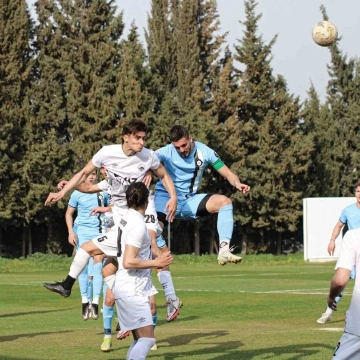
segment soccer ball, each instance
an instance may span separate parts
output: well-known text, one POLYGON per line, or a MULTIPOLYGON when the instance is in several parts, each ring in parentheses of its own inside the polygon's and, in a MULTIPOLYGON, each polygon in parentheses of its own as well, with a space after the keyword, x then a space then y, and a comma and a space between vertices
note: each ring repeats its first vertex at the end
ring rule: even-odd
POLYGON ((312 34, 313 39, 318 45, 323 46, 330 46, 337 38, 338 33, 337 30, 336 26, 332 23, 328 21, 323 21, 319 22, 313 27, 312 34))

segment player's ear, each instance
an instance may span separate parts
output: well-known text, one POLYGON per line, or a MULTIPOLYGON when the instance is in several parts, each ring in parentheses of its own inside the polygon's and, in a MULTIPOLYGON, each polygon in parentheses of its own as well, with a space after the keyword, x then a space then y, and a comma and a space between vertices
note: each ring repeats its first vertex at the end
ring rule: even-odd
POLYGON ((129 135, 124 135, 123 138, 124 142, 127 143, 129 139, 129 135))
POLYGON ((189 135, 189 138, 190 142, 193 142, 193 139, 191 135, 189 135))

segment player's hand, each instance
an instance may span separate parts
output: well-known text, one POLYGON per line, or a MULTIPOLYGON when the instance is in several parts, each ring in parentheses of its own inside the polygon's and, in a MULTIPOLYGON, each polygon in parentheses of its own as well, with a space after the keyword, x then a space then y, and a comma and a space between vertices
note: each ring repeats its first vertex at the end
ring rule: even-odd
POLYGON ((148 170, 145 174, 145 175, 142 181, 149 190, 152 180, 152 172, 148 170))
POLYGON ((64 195, 60 192, 56 193, 49 193, 49 194, 45 202, 45 206, 49 206, 55 203, 61 199, 64 195))
POLYGON ((57 189, 60 190, 61 190, 67 185, 68 181, 64 180, 61 180, 57 185, 57 189))
POLYGON ((168 252, 163 252, 158 256, 156 260, 157 264, 156 267, 159 268, 163 268, 170 265, 173 261, 173 256, 172 256, 170 251, 166 251, 168 252))
POLYGON ((329 308, 330 308, 335 311, 337 311, 337 306, 335 298, 331 298, 329 295, 327 301, 329 308))
POLYGON ((71 245, 76 246, 77 242, 77 238, 76 234, 72 231, 73 232, 69 232, 68 240, 71 245))
POLYGON ((328 249, 327 249, 330 256, 333 256, 334 255, 335 247, 335 241, 331 240, 330 241, 328 247, 328 249))
POLYGON ((106 207, 98 206, 91 210, 90 215, 104 214, 105 213, 109 211, 108 207, 106 207))
POLYGON ((166 219, 170 222, 173 222, 174 219, 176 214, 177 204, 177 197, 172 197, 174 198, 170 198, 166 204, 164 211, 167 213, 166 219))
POLYGON ((236 182, 235 184, 235 188, 240 191, 244 194, 250 191, 250 186, 242 183, 240 182, 236 182))

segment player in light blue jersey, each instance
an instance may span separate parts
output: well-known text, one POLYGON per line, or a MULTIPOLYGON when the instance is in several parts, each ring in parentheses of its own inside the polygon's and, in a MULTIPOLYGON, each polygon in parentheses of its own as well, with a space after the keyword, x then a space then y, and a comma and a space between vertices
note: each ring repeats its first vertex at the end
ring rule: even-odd
MULTIPOLYGON (((85 194, 76 190, 71 194, 65 218, 69 234, 69 242, 78 250, 81 245, 87 241, 106 232, 105 216, 103 214, 91 215, 91 211, 98 206, 107 206, 109 202, 108 194, 104 192, 95 194, 85 194), (77 215, 73 225, 73 216, 76 211, 77 215)), ((102 287, 102 256, 100 255, 94 258, 90 258, 89 263, 79 276, 79 283, 82 300, 82 316, 85 321, 90 317, 94 319, 98 319, 98 305, 102 287)), ((96 172, 92 172, 87 178, 85 182, 92 185, 96 180, 96 172)))
MULTIPOLYGON (((335 249, 335 241, 346 224, 349 230, 360 228, 360 181, 355 186, 355 191, 356 203, 350 205, 344 208, 341 213, 339 220, 336 224, 333 230, 328 246, 328 251, 329 255, 333 256, 335 249)), ((328 306, 326 310, 316 322, 320 324, 324 324, 331 321, 332 315, 333 310, 328 306)), ((341 294, 336 297, 336 305, 341 300, 343 293, 342 291, 341 294)), ((351 271, 350 279, 355 279, 355 268, 351 271)))
MULTIPOLYGON (((241 183, 238 177, 224 164, 215 151, 204 144, 193 140, 187 129, 179 125, 174 125, 170 131, 170 144, 157 150, 156 154, 173 181, 178 199, 177 210, 175 218, 184 219, 194 219, 201 216, 218 213, 217 227, 219 235, 219 246, 218 263, 224 265, 229 262, 236 263, 242 261, 241 257, 234 255, 229 245, 232 235, 234 222, 232 201, 227 196, 216 194, 197 194, 205 168, 210 166, 230 182, 229 183, 244 194, 251 190, 248 185, 241 183)), ((163 287, 168 304, 167 320, 170 321, 177 316, 179 309, 179 300, 176 296, 169 268, 166 268, 158 272, 158 278, 163 287)), ((165 206, 169 197, 160 179, 155 186, 155 204, 159 223, 162 227, 167 224, 165 206)), ((160 250, 168 251, 165 241, 161 234, 157 239, 157 244, 160 250)))

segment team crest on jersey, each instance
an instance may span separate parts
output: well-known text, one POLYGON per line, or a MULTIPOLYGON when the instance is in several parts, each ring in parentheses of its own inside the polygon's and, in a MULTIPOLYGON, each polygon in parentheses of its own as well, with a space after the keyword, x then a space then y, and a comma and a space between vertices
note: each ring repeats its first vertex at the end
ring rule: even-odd
POLYGON ((196 161, 196 165, 197 167, 201 167, 203 165, 203 161, 201 159, 197 159, 196 161))
POLYGON ((126 226, 127 222, 125 220, 121 219, 120 223, 122 226, 126 226))
POLYGON ((139 165, 138 168, 141 172, 142 171, 145 169, 143 165, 139 165))
POLYGON ((112 165, 111 163, 111 166, 116 167, 119 165, 117 163, 113 163, 112 165))

